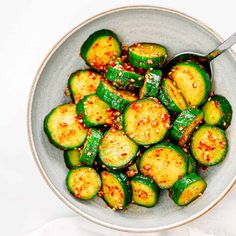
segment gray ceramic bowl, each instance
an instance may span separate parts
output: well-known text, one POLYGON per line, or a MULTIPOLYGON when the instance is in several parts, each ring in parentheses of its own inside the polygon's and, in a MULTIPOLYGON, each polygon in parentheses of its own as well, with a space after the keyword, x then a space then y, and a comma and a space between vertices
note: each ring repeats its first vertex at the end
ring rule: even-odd
MULTIPOLYGON (((205 213, 221 200, 233 185, 236 177, 235 157, 236 149, 236 126, 235 115, 227 133, 229 141, 229 152, 225 161, 216 167, 211 167, 204 175, 209 187, 203 196, 188 206, 183 208, 177 206, 168 198, 167 191, 163 192, 156 207, 147 209, 133 205, 126 212, 115 212, 106 207, 101 198, 86 202, 77 200, 68 193, 65 186, 65 178, 67 171, 63 159, 63 152, 50 144, 43 131, 43 120, 46 114, 53 108, 66 100, 63 95, 70 73, 85 66, 84 62, 79 55, 80 46, 89 35, 98 29, 107 28, 116 32, 124 44, 130 44, 140 41, 156 42, 167 46, 171 56, 184 51, 193 51, 204 54, 215 48, 222 40, 216 33, 200 22, 179 12, 163 8, 148 6, 135 6, 111 10, 94 17, 76 27, 62 38, 49 53, 39 69, 33 84, 29 101, 28 118, 29 138, 35 160, 43 177, 51 188, 63 202, 75 211, 90 220, 104 226, 124 231, 139 232, 149 232, 172 228, 191 221, 205 213)), ((236 112, 236 61, 232 51, 227 51, 211 64, 214 71, 214 87, 217 93, 226 95, 236 112)))

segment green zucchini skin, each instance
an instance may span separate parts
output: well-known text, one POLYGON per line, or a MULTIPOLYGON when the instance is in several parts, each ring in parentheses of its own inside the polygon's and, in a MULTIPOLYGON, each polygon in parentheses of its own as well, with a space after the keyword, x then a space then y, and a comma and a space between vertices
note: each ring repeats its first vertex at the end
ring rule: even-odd
POLYGON ((188 174, 195 173, 197 173, 197 162, 196 161, 191 154, 187 154, 188 160, 188 174))
POLYGON ((71 96, 71 97, 75 104, 77 104, 84 96, 96 93, 96 90, 103 76, 93 71, 86 69, 82 69, 84 70, 78 70, 72 73, 69 78, 68 81, 68 86, 71 96))
MULTIPOLYGON (((63 150, 72 150, 81 146, 82 146, 85 141, 87 137, 87 129, 84 128, 82 124, 80 124, 76 118, 76 105, 72 104, 63 104, 51 110, 44 120, 44 131, 48 137, 50 142, 57 147, 63 150), (81 134, 80 137, 80 141, 74 144, 61 144, 59 140, 57 140, 57 139, 53 133, 53 131, 50 127, 49 128, 51 119, 53 120, 53 123, 57 121, 57 122, 62 123, 67 125, 66 120, 65 122, 62 118, 58 121, 54 118, 58 111, 59 113, 61 109, 64 110, 68 109, 69 110, 74 109, 71 112, 70 118, 73 120, 73 124, 77 126, 77 130, 73 129, 75 134, 74 135, 77 135, 78 131, 78 127, 80 127, 81 134)), ((62 132, 64 136, 66 131, 67 141, 70 137, 70 135, 73 137, 73 134, 69 134, 68 135, 68 130, 65 131, 63 130, 67 128, 60 127, 62 130, 62 132)), ((65 113, 67 112, 66 110, 65 113)))
MULTIPOLYGON (((182 107, 178 106, 175 102, 171 95, 170 91, 168 90, 167 83, 169 82, 175 87, 171 81, 168 80, 170 79, 164 79, 161 84, 158 98, 161 102, 164 106, 165 105, 169 112, 176 114, 180 113, 185 109, 187 108, 187 105, 183 97, 179 91, 176 91, 177 92, 179 97, 178 102, 181 98, 182 107)), ((175 89, 177 90, 177 88, 175 89)))
POLYGON ((163 46, 158 44, 152 43, 138 43, 131 45, 128 50, 128 55, 129 61, 131 65, 136 67, 146 69, 158 67, 159 69, 165 63, 167 56, 167 49, 163 46), (162 55, 158 55, 158 51, 156 55, 149 56, 151 55, 140 55, 136 53, 135 53, 133 49, 137 47, 156 47, 160 48, 158 50, 164 51, 162 53, 162 55))
POLYGON ((208 73, 198 64, 194 62, 190 61, 184 61, 186 62, 181 62, 174 66, 172 68, 168 74, 168 76, 171 80, 175 82, 176 86, 176 87, 180 89, 183 96, 188 105, 193 106, 199 106, 205 103, 208 98, 211 91, 211 85, 212 87, 211 79, 208 73), (195 79, 200 78, 200 80, 195 81, 197 80, 195 79))
POLYGON ((68 169, 71 169, 75 167, 80 166, 83 164, 80 162, 81 150, 76 149, 74 150, 70 150, 64 151, 64 160, 66 165, 68 169))
POLYGON ((159 194, 160 190, 158 186, 153 179, 150 178, 150 177, 139 174, 136 174, 135 176, 131 178, 131 182, 133 193, 133 201, 135 204, 149 208, 155 206, 157 203, 159 198, 159 194), (135 195, 135 191, 138 191, 139 190, 134 188, 134 184, 135 182, 139 183, 149 188, 153 191, 154 196, 154 200, 151 204, 147 202, 140 203, 140 202, 135 201, 134 196, 135 195))
POLYGON ((221 95, 216 95, 212 96, 210 101, 206 102, 206 103, 202 108, 202 110, 204 114, 204 119, 207 124, 211 125, 215 125, 223 129, 227 129, 228 127, 231 123, 233 110, 232 111, 232 107, 228 100, 223 96, 221 95), (211 116, 215 114, 212 114, 212 109, 207 109, 209 103, 214 103, 215 107, 221 114, 220 118, 217 121, 213 122, 211 121, 212 117, 211 116))
POLYGON ((120 96, 112 91, 110 91, 105 82, 101 81, 101 82, 96 92, 97 96, 111 107, 116 110, 122 111, 131 101, 128 100, 123 97, 120 96))
POLYGON ((146 72, 143 86, 140 90, 140 93, 139 98, 142 99, 148 97, 157 97, 158 93, 159 84, 160 84, 162 78, 162 74, 161 70, 150 69, 146 72))
POLYGON ((105 166, 110 169, 117 170, 124 169, 124 168, 129 166, 136 160, 137 156, 138 149, 138 145, 128 138, 125 134, 123 130, 113 130, 113 127, 105 132, 101 142, 101 144, 99 148, 99 153, 100 159, 105 166), (115 161, 111 159, 115 157, 115 161), (123 160, 125 159, 126 161, 123 160))
POLYGON ((90 167, 80 166, 69 170, 69 171, 66 178, 66 185, 69 192, 77 198, 81 199, 82 200, 89 200, 95 197, 99 191, 101 187, 101 179, 99 175, 96 171, 96 170, 90 167), (77 175, 80 178, 75 178, 73 177, 77 175), (82 191, 88 191, 89 193, 87 194, 82 191), (83 174, 81 176, 80 172, 81 173, 83 174), (88 179, 91 178, 93 179, 88 179))
MULTIPOLYGON (((107 171, 102 171, 100 175, 101 176, 102 184, 101 193, 102 191, 102 197, 106 204, 114 210, 121 210, 127 207, 132 200, 132 189, 131 184, 129 179, 125 174, 121 172, 107 171), (112 205, 108 198, 107 194, 105 192, 105 181, 108 176, 109 178, 109 175, 112 175, 119 183, 122 189, 124 201, 123 204, 119 205, 118 204, 112 205)), ((113 186, 112 185, 108 185, 111 187, 108 189, 112 189, 113 186)))
MULTIPOLYGON (((99 30, 90 35, 81 47, 80 53, 82 57, 85 61, 87 65, 96 70, 103 70, 105 69, 100 67, 102 66, 101 65, 99 65, 93 64, 89 61, 88 62, 87 54, 96 40, 102 37, 108 36, 114 38, 116 42, 119 46, 119 48, 113 56, 115 58, 120 56, 122 52, 121 44, 116 34, 110 30, 106 29, 103 29, 99 30)), ((102 65, 103 66, 107 66, 106 65, 102 65)))
POLYGON ((216 126, 206 125, 202 125, 204 126, 201 126, 193 133, 190 145, 190 149, 193 156, 196 160, 198 162, 203 165, 208 166, 213 166, 218 164, 224 160, 228 151, 228 141, 225 133, 223 130, 216 126), (211 157, 208 153, 212 151, 214 151, 213 155, 211 157), (218 153, 218 157, 216 157, 217 151, 220 151, 220 156, 218 153), (199 148, 202 152, 202 153, 197 152, 199 148), (215 138, 217 134, 218 138, 215 138), (207 141, 208 143, 205 142, 207 141))
POLYGON ((191 135, 194 130, 199 124, 202 121, 203 117, 203 113, 200 109, 196 108, 188 108, 182 112, 173 123, 172 128, 171 126, 170 133, 171 137, 178 145, 182 146, 190 139, 191 135), (183 141, 182 141, 186 131, 190 126, 190 125, 193 126, 190 133, 189 133, 187 138, 183 141), (196 122, 196 118, 199 117, 198 120, 198 122, 196 122), (195 122, 196 124, 193 123, 195 122))
POLYGON ((138 167, 139 171, 144 175, 146 175, 152 178, 157 184, 161 189, 167 189, 171 188, 178 179, 186 174, 188 170, 188 162, 186 153, 179 147, 173 143, 165 142, 164 141, 148 149, 143 154, 140 159, 138 167), (161 156, 160 157, 160 150, 164 150, 166 149, 172 151, 181 158, 181 163, 172 161, 172 162, 166 160, 166 158, 170 154, 166 154, 164 158, 164 156, 162 156, 164 159, 160 160, 161 156), (174 173, 174 180, 170 180, 168 179, 171 172, 171 176, 173 173, 173 167, 174 166, 180 168, 178 170, 179 172, 174 173), (157 171, 156 168, 160 167, 159 166, 163 166, 163 168, 157 171), (149 163, 144 159, 149 158, 149 161, 154 163, 149 163), (161 164, 157 166, 154 166, 155 163, 157 165, 158 162, 162 163, 161 164), (157 176, 162 173, 163 174, 164 173, 161 178, 157 176), (147 155, 152 155, 152 159, 151 161, 149 156, 147 155), (168 167, 170 168, 166 171, 165 167, 166 168, 169 168, 168 167), (159 154, 155 154, 155 153, 159 153, 159 154), (163 176, 165 176, 164 180, 163 176), (170 166, 172 164, 174 165, 170 166), (146 161, 147 163, 144 162, 146 161), (170 183, 165 183, 168 182, 170 183))
POLYGON ((88 133, 87 139, 84 145, 84 147, 81 153, 80 160, 82 163, 88 166, 92 166, 94 162, 96 156, 98 152, 99 147, 101 143, 102 138, 102 134, 100 131, 93 128, 91 128, 88 133))
POLYGON ((173 187, 170 191, 170 195, 171 197, 177 205, 181 206, 185 206, 192 202, 193 201, 204 192, 207 186, 206 182, 199 176, 195 173, 191 173, 183 177, 176 182, 173 187), (200 195, 196 196, 193 200, 192 198, 191 201, 187 201, 186 203, 180 203, 179 200, 181 196, 185 189, 191 185, 192 184, 197 182, 198 181, 202 182, 203 186, 204 186, 202 190, 199 194, 200 195))
POLYGON ((105 78, 113 83, 113 85, 121 89, 125 89, 128 87, 141 87, 143 84, 144 77, 134 72, 124 70, 122 66, 118 65, 114 66, 116 67, 108 66, 107 69, 107 73, 105 74, 105 78))

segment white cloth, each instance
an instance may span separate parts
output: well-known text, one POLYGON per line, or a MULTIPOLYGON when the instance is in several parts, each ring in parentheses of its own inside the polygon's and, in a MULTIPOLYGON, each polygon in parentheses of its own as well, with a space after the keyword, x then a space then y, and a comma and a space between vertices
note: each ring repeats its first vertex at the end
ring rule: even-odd
MULTIPOLYGON (((61 218, 50 222, 46 224, 40 228, 26 235, 27 236, 95 236, 93 235, 100 236, 127 236, 142 235, 144 234, 133 233, 129 233, 112 230, 90 222, 87 220, 77 216, 75 217, 71 217, 61 218)), ((204 232, 197 228, 191 228, 187 226, 182 227, 167 231, 152 233, 147 233, 143 235, 148 236, 217 236, 220 235, 214 232, 204 232)))

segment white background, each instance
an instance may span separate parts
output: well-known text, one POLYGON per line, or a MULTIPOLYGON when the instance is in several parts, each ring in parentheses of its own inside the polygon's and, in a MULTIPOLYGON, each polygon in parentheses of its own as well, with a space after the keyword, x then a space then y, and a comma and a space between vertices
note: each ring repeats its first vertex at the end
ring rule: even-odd
MULTIPOLYGON (((78 0, 38 0, 0 0, 0 97, 1 101, 0 110, 0 235, 23 235, 35 229, 52 220, 65 216, 71 216, 76 215, 56 197, 43 180, 33 160, 27 139, 26 118, 27 99, 34 76, 42 60, 50 49, 65 33, 78 24, 90 17, 105 10, 120 6, 128 5, 147 4, 173 8, 191 15, 206 23, 224 38, 236 31, 235 0, 214 1, 200 0, 194 1, 184 0, 178 1, 174 0, 150 1, 129 0, 125 1, 113 0, 88 0, 84 1, 78 0)), ((198 227, 209 232, 217 232, 217 235, 236 235, 236 202, 236 187, 210 212, 188 225, 190 227, 198 227)))

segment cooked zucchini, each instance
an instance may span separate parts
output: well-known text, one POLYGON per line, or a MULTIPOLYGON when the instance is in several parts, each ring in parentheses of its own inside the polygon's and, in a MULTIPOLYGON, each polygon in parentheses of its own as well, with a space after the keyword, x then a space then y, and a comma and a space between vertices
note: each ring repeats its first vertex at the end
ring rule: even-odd
POLYGON ((125 108, 125 106, 129 104, 133 101, 137 100, 137 98, 135 94, 131 93, 132 92, 118 90, 114 88, 109 84, 103 81, 102 80, 96 92, 98 97, 114 109, 121 111, 125 108))
POLYGON ((102 184, 101 193, 105 202, 106 202, 108 206, 112 208, 114 210, 121 210, 125 208, 131 202, 132 198, 132 190, 130 182, 127 176, 123 173, 107 171, 102 171, 101 174, 102 184))
POLYGON ((87 129, 78 121, 76 111, 76 105, 72 104, 64 104, 55 108, 45 117, 44 124, 44 131, 48 136, 50 141, 56 146, 65 150, 69 150, 74 149, 79 147, 83 144, 86 139, 87 135, 87 129))
POLYGON ((139 169, 141 173, 150 177, 156 182, 161 189, 168 189, 172 187, 176 181, 187 173, 188 168, 188 164, 186 155, 184 151, 179 147, 171 143, 165 142, 156 145, 144 152, 140 160, 139 165, 139 169))
POLYGON ((101 144, 99 148, 99 155, 101 160, 104 165, 111 169, 121 169, 125 167, 130 166, 136 158, 137 156, 138 149, 138 145, 136 144, 126 136, 123 130, 115 130, 114 128, 110 128, 103 136, 101 144))
POLYGON ((187 205, 197 198, 202 195, 205 190, 207 186, 206 182, 199 176, 195 173, 191 173, 191 174, 185 176, 178 180, 170 191, 170 195, 171 197, 177 205, 181 206, 185 206, 187 205))
POLYGON ((99 85, 102 78, 103 77, 99 74, 89 70, 78 70, 70 75, 68 82, 68 86, 70 90, 73 101, 77 104, 83 97, 87 95, 96 93, 96 90, 99 85))
POLYGON ((112 109, 103 101, 95 94, 91 95, 88 95, 83 98, 77 105, 77 113, 80 118, 81 116, 81 118, 86 125, 86 127, 95 127, 101 125, 107 124, 111 124, 114 111, 113 109, 112 109))
POLYGON ((200 164, 208 166, 215 165, 223 161, 227 153, 228 149, 228 144, 226 136, 224 132, 224 131, 217 127, 215 126, 205 125, 203 126, 202 126, 193 134, 191 142, 191 150, 192 154, 194 157, 200 164))
POLYGON ((144 77, 132 71, 128 71, 124 69, 122 65, 117 65, 113 67, 112 66, 108 66, 107 68, 107 72, 105 75, 106 79, 112 82, 114 86, 115 86, 121 89, 124 89, 128 87, 141 87, 143 84, 144 77))
POLYGON ((122 51, 121 49, 121 45, 115 33, 111 31, 106 29, 102 29, 91 34, 83 44, 81 48, 81 55, 82 57, 88 65, 94 69, 99 70, 105 70, 110 61, 114 60, 121 55, 122 51))
POLYGON ((178 88, 174 86, 173 82, 169 79, 168 78, 164 80, 163 80, 161 85, 161 89, 160 89, 158 98, 162 103, 168 110, 169 111, 173 113, 180 113, 187 108, 187 105, 185 100, 178 88))
POLYGON ((170 134, 173 140, 175 140, 178 144, 180 146, 184 146, 190 138, 193 132, 198 125, 202 122, 203 116, 203 112, 197 108, 188 108, 181 113, 173 123, 172 127, 170 130, 170 134))
POLYGON ((211 90, 211 80, 208 74, 200 65, 196 63, 191 61, 186 61, 188 62, 181 62, 174 66, 168 74, 169 78, 174 81, 176 85, 180 90, 184 98, 187 103, 188 104, 192 106, 199 106, 203 104, 207 99, 211 90))
POLYGON ((158 88, 162 78, 162 72, 159 70, 150 69, 146 72, 143 86, 140 90, 139 97, 140 99, 148 97, 157 97, 158 93, 158 88))
POLYGON ((187 171, 188 174, 193 173, 197 173, 197 164, 196 160, 191 156, 193 155, 187 154, 188 162, 188 173, 187 171))
POLYGON ((64 151, 64 160, 67 167, 67 168, 71 169, 75 167, 80 166, 83 164, 80 162, 81 150, 75 149, 73 150, 68 150, 64 151))
POLYGON ((211 100, 206 103, 203 107, 202 110, 204 114, 204 119, 206 123, 210 125, 214 125, 218 126, 223 129, 227 129, 231 122, 232 116, 232 108, 229 102, 224 96, 218 95, 213 95, 215 96, 211 97, 211 100))
POLYGON ((90 128, 88 132, 88 134, 86 142, 85 141, 84 146, 81 153, 80 160, 83 163, 88 166, 92 166, 94 162, 96 156, 98 152, 99 146, 101 144, 102 136, 102 132, 93 128, 90 128))
POLYGON ((71 193, 77 198, 84 200, 88 200, 94 198, 99 191, 101 187, 101 181, 100 177, 96 171, 93 168, 89 167, 81 166, 70 170, 68 173, 66 180, 66 184, 69 191, 71 193))
POLYGON ((163 46, 158 44, 152 43, 136 43, 132 45, 131 45, 128 50, 130 64, 136 67, 147 69, 157 67, 162 67, 162 66, 166 60, 167 56, 167 49, 163 46))
POLYGON ((147 98, 140 100, 136 101, 127 106, 125 110, 123 115, 124 123, 124 129, 127 135, 138 144, 143 145, 148 145, 157 143, 163 139, 169 127, 170 117, 167 111, 160 103, 158 99, 154 98, 147 98))
POLYGON ((135 204, 146 207, 153 207, 157 203, 159 196, 159 188, 155 182, 154 180, 147 176, 144 176, 140 174, 136 174, 135 176, 131 178, 132 193, 132 200, 135 204))

